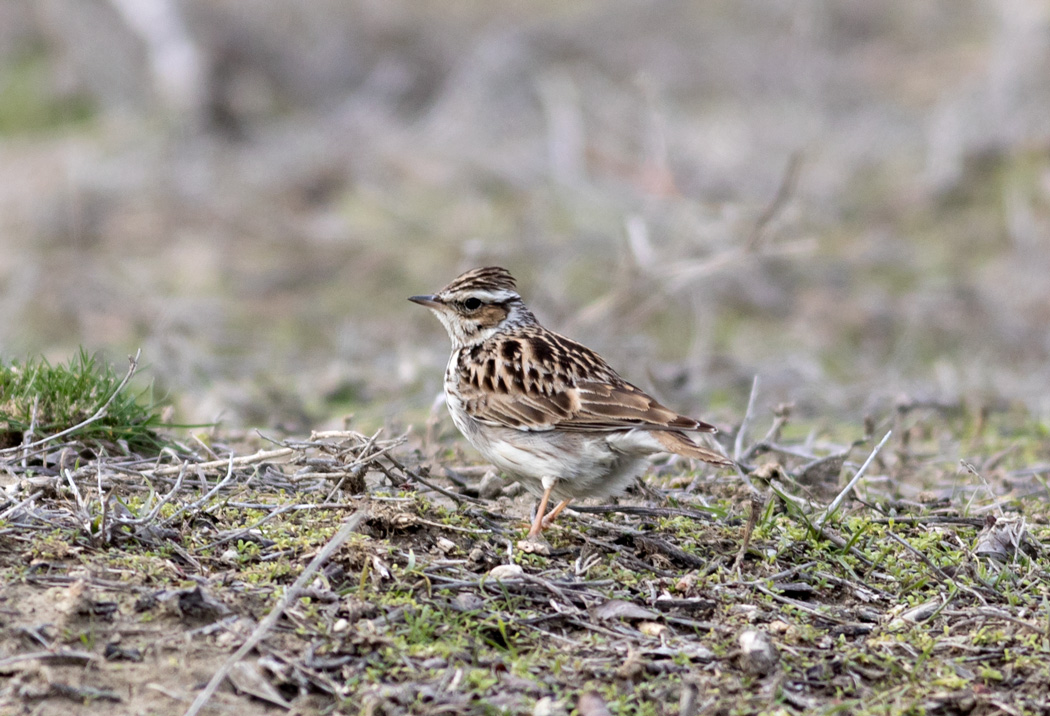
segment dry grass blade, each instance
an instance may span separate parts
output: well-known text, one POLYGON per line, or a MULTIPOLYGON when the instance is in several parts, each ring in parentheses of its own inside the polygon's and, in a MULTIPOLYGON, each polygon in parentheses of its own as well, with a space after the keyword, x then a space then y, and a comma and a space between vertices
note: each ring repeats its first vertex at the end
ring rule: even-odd
POLYGON ((802 152, 794 152, 789 159, 779 186, 773 199, 760 216, 744 245, 747 251, 753 251, 760 247, 767 227, 770 223, 781 211, 793 194, 796 187, 802 164, 802 152))
POLYGON ((234 468, 235 459, 232 453, 227 461, 227 471, 225 477, 221 480, 201 498, 195 502, 181 507, 170 516, 160 522, 160 526, 165 526, 173 523, 186 512, 194 512, 207 503, 234 479, 235 475, 234 468))
POLYGON ((826 521, 835 513, 846 497, 853 489, 859 481, 868 467, 881 449, 891 436, 893 431, 888 431, 883 438, 874 448, 865 461, 857 471, 853 477, 831 503, 821 517, 817 525, 817 530, 823 530, 826 521))
POLYGON ((742 536, 741 543, 732 567, 732 573, 739 575, 740 566, 750 545, 753 532, 761 514, 765 509, 768 502, 768 498, 761 498, 756 494, 752 494, 750 504, 750 509, 748 519, 742 536))
POLYGON ((752 419, 753 421, 755 403, 759 387, 759 376, 755 375, 752 382, 751 392, 749 397, 746 411, 738 429, 734 442, 733 460, 739 464, 743 458, 744 452, 744 441, 749 430, 752 419))
MULTIPOLYGON (((240 467, 290 456, 296 453, 293 448, 281 448, 267 451, 259 451, 251 455, 237 456, 231 454, 229 458, 196 463, 190 463, 199 471, 210 471, 225 468, 229 471, 233 467, 240 467)), ((148 472, 149 475, 158 477, 175 475, 186 468, 183 464, 171 465, 156 468, 148 472)))

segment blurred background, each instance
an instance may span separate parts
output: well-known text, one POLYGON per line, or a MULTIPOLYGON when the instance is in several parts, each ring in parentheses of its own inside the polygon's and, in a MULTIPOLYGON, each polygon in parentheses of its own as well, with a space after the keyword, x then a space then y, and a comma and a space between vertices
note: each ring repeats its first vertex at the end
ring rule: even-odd
POLYGON ((404 0, 0 0, 0 352, 6 360, 37 354, 63 361, 81 344, 119 364, 140 346, 152 380, 176 399, 178 419, 305 431, 356 413, 363 422, 416 421, 430 411, 450 349, 438 321, 404 297, 438 289, 465 268, 498 263, 515 273, 526 301, 547 325, 594 347, 627 377, 682 411, 729 423, 743 415, 753 376, 761 375, 764 404, 792 401, 804 416, 877 416, 903 398, 946 405, 1020 406, 1050 417, 1050 4, 1044 0, 778 0, 511 2, 404 0))

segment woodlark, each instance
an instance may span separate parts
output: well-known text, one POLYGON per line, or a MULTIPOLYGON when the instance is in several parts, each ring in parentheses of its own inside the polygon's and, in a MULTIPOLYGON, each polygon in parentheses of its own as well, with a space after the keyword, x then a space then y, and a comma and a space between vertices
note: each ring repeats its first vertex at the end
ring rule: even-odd
POLYGON ((467 271, 435 294, 414 296, 409 299, 430 309, 444 325, 452 341, 452 353, 443 379, 447 406, 458 429, 485 458, 541 498, 528 536, 537 536, 575 498, 602 497, 620 493, 646 467, 648 454, 670 452, 721 466, 734 464, 723 455, 694 443, 685 433, 716 431, 710 424, 677 414, 619 376, 597 353, 540 325, 518 294, 514 278, 504 268, 488 267, 467 271), (545 516, 551 496, 560 502, 545 516))

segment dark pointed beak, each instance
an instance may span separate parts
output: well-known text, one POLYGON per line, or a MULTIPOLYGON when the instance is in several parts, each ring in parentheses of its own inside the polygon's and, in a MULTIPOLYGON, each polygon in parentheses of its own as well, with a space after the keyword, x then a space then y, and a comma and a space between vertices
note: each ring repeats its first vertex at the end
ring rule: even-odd
POLYGON ((407 298, 408 300, 427 307, 430 308, 438 308, 444 305, 441 301, 439 301, 435 295, 418 295, 407 298))

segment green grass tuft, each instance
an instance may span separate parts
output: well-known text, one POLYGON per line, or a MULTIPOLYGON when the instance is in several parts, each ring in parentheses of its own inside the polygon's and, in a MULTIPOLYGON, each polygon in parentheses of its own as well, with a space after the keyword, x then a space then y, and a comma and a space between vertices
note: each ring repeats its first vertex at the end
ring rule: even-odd
MULTIPOLYGON (((0 449, 21 444, 26 432, 32 427, 32 441, 72 428, 95 414, 117 390, 124 376, 116 375, 111 365, 99 361, 82 349, 67 364, 53 365, 43 358, 0 363, 0 449)), ((124 445, 132 452, 156 451, 166 443, 155 430, 161 425, 160 409, 162 405, 153 398, 151 386, 136 392, 125 386, 109 404, 104 416, 69 435, 82 442, 103 446, 124 445)))

